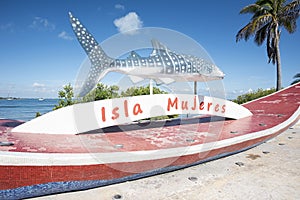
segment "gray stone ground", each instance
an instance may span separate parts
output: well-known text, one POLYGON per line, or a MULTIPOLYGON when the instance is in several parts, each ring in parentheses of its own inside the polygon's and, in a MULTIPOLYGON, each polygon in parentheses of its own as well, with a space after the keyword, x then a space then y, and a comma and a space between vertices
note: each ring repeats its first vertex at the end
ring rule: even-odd
POLYGON ((246 199, 267 199, 273 200, 300 199, 300 122, 275 138, 261 145, 244 152, 220 159, 181 170, 137 180, 84 191, 60 194, 35 198, 37 200, 63 200, 67 199, 80 200, 110 200, 114 199, 129 200, 191 200, 206 199, 204 200, 225 199, 235 200, 246 199))

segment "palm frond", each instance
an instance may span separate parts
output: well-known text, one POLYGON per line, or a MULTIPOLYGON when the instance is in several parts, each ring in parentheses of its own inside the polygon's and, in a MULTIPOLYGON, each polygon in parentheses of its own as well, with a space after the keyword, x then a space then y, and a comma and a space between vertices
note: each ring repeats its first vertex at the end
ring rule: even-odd
POLYGON ((252 14, 256 13, 260 8, 260 6, 256 4, 251 4, 247 6, 246 6, 243 8, 242 9, 240 12, 240 14, 245 14, 249 13, 252 14))
POLYGON ((261 28, 262 27, 271 22, 274 20, 273 16, 271 14, 267 13, 268 14, 261 15, 252 20, 253 27, 252 25, 252 27, 254 32, 259 31, 261 28))
POLYGON ((268 24, 264 25, 261 29, 260 27, 260 30, 256 32, 254 40, 259 46, 262 45, 265 40, 267 36, 270 24, 268 24))
POLYGON ((292 85, 297 83, 300 82, 300 79, 298 79, 294 80, 291 84, 292 85))
POLYGON ((294 33, 296 31, 297 27, 297 25, 296 20, 288 20, 287 18, 287 20, 281 23, 284 28, 290 33, 294 33))
POLYGON ((274 10, 275 12, 277 6, 275 5, 278 3, 280 3, 278 2, 282 0, 259 0, 255 2, 257 3, 256 4, 260 5, 263 9, 269 13, 274 13, 274 10))
POLYGON ((273 10, 271 3, 267 0, 263 0, 267 2, 264 3, 259 5, 259 10, 258 8, 257 12, 253 13, 252 20, 259 17, 263 15, 272 14, 272 10, 273 10))
POLYGON ((255 3, 259 5, 263 5, 268 4, 272 5, 274 2, 274 0, 257 0, 255 3))
MULTIPOLYGON (((250 22, 237 33, 236 38, 236 42, 237 42, 242 39, 246 39, 244 40, 246 41, 252 36, 256 34, 259 30, 267 25, 267 24, 272 22, 272 18, 273 19, 271 14, 264 14, 266 15, 262 15, 254 19, 250 22)), ((262 42, 258 42, 259 46, 265 39, 267 37, 263 34, 267 31, 266 30, 262 30, 262 33, 258 33, 263 35, 260 36, 265 36, 263 37, 262 37, 263 41, 262 42)), ((258 35, 257 37, 259 37, 258 35)))
POLYGON ((299 10, 300 2, 300 0, 295 0, 291 2, 286 5, 282 8, 282 12, 285 13, 286 13, 292 10, 299 10))
POLYGON ((272 9, 273 11, 273 6, 271 6, 275 3, 271 0, 259 0, 254 3, 260 6, 265 10, 271 11, 272 9))
POLYGON ((280 25, 284 27, 289 33, 293 33, 295 32, 297 27, 297 23, 296 22, 300 15, 300 0, 296 0, 284 6, 281 11, 278 15, 279 20, 278 20, 280 25))
POLYGON ((252 27, 253 25, 251 21, 250 23, 249 23, 241 29, 238 32, 236 36, 236 42, 237 42, 242 39, 244 39, 246 41, 254 34, 252 27))
POLYGON ((300 73, 298 73, 292 78, 300 78, 300 73))

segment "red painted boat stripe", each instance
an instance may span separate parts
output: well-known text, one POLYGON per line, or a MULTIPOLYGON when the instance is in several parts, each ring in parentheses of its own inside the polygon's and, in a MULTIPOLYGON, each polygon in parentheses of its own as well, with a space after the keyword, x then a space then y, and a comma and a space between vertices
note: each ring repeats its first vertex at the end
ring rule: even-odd
POLYGON ((105 153, 42 153, 8 152, 0 152, 0 166, 5 166, 9 165, 16 166, 67 166, 99 164, 119 163, 126 162, 135 162, 147 160, 151 160, 190 155, 194 154, 222 148, 243 142, 256 139, 273 134, 287 127, 298 119, 300 112, 300 106, 297 110, 289 119, 282 123, 269 129, 239 136, 214 142, 213 142, 191 146, 156 150, 136 151, 129 151, 105 153))

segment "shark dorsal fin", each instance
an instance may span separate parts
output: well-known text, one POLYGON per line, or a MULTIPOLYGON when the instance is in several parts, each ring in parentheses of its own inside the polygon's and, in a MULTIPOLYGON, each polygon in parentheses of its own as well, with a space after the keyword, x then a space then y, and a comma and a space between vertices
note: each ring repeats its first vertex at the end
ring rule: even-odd
POLYGON ((156 39, 152 39, 151 42, 153 47, 153 51, 152 51, 151 55, 155 55, 160 54, 160 52, 164 51, 169 52, 171 51, 164 45, 157 40, 156 39))
POLYGON ((142 57, 137 53, 135 51, 131 51, 131 52, 128 58, 131 59, 138 59, 142 57))

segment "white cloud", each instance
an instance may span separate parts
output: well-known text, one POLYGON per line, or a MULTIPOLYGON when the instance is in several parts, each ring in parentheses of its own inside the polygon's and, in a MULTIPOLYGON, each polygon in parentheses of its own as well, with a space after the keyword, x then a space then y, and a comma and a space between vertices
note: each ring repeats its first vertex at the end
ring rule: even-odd
POLYGON ((74 40, 72 39, 74 38, 69 35, 64 31, 62 31, 58 36, 59 38, 67 40, 74 40))
POLYGON ((116 9, 125 10, 125 6, 120 4, 116 4, 115 7, 116 9))
POLYGON ((36 88, 40 88, 45 87, 45 84, 43 84, 35 82, 35 84, 34 82, 32 86, 36 88))
POLYGON ((137 29, 142 28, 143 24, 143 23, 140 19, 138 15, 134 12, 130 12, 125 16, 114 20, 114 24, 118 29, 120 33, 132 35, 137 33, 137 29))
POLYGON ((0 26, 0 30, 12 32, 14 32, 13 25, 14 27, 13 23, 9 23, 1 25, 0 26))
POLYGON ((29 27, 34 29, 41 30, 47 30, 51 31, 55 30, 55 25, 52 23, 48 21, 50 20, 43 18, 39 17, 35 17, 33 21, 32 22, 29 27))

